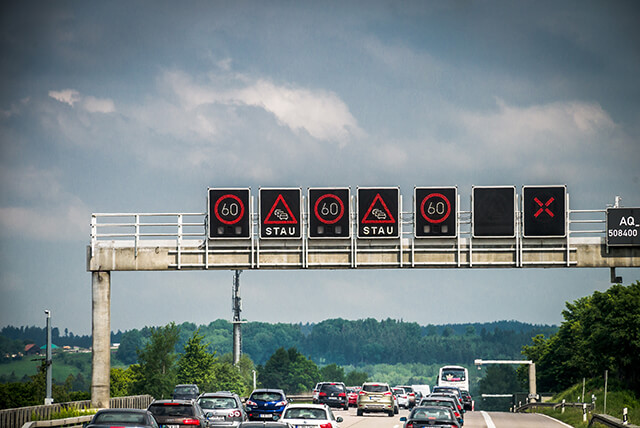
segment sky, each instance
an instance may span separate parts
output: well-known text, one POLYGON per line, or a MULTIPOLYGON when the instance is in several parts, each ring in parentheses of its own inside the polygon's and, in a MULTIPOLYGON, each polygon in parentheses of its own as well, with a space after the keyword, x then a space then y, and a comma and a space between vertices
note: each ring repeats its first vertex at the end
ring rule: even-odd
MULTIPOLYGON (((458 186, 462 208, 468 209, 471 186, 566 184, 572 210, 604 209, 621 195, 623 207, 640 207, 640 4, 633 1, 323 1, 181 1, 38 2, 30 0, 0 3, 0 326, 45 325, 44 309, 51 310, 53 326, 79 334, 91 333, 91 274, 85 270, 91 213, 204 213, 208 187, 250 187, 255 197, 260 187, 329 187, 400 186, 405 210, 410 210, 414 186, 458 186)), ((389 318, 427 324, 516 320, 538 324, 560 324, 565 303, 609 288, 609 269, 457 269, 290 271, 246 271, 241 275, 242 317, 250 321, 302 323, 334 319, 389 318)), ((185 322, 205 324, 217 319, 231 319, 232 271, 111 273, 111 327, 113 331, 185 322)), ((640 280, 640 269, 617 269, 625 284, 640 280)))

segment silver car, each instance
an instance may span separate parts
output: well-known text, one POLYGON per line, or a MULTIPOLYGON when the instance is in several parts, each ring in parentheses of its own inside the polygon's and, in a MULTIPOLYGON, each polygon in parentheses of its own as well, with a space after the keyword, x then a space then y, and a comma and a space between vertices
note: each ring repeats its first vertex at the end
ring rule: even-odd
POLYGON ((242 422, 246 421, 248 417, 245 411, 240 397, 236 394, 229 392, 218 392, 214 393, 206 393, 201 395, 197 400, 207 419, 210 427, 236 427, 242 422))

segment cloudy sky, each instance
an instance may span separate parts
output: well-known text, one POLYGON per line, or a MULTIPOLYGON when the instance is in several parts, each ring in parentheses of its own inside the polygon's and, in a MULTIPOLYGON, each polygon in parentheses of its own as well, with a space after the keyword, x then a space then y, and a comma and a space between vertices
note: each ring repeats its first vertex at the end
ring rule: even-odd
MULTIPOLYGON (((0 325, 44 325, 44 309, 52 310, 54 326, 84 335, 91 331, 91 279, 85 259, 91 213, 205 212, 207 187, 251 187, 255 196, 259 187, 400 186, 408 211, 414 186, 458 186, 463 209, 468 209, 471 185, 567 184, 571 209, 603 209, 621 194, 624 206, 640 206, 640 6, 634 1, 471 2, 462 0, 385 2, 113 1, 4 1, 0 6, 0 325)), ((395 318, 424 324, 512 319, 535 323, 560 323, 564 303, 609 287, 608 269, 427 270, 273 271, 245 271, 242 276, 243 317, 254 322, 316 322, 328 318, 395 318)), ((187 321, 201 324, 231 316, 232 271, 112 273, 112 330, 187 321)), ((619 269, 626 284, 640 279, 640 269, 619 269)))

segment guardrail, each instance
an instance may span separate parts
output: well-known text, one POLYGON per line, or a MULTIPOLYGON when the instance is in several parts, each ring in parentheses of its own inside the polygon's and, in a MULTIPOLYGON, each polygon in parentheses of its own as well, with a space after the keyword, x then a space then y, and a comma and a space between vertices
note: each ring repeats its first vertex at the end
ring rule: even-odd
POLYGON ((593 414, 588 426, 590 427, 596 423, 604 425, 608 427, 621 428, 640 428, 638 425, 626 423, 616 418, 609 415, 597 414, 593 414))
MULTIPOLYGON (((72 425, 73 426, 77 425, 76 418, 70 418, 55 420, 50 420, 53 414, 69 409, 86 410, 91 409, 91 400, 62 403, 56 403, 49 405, 42 405, 0 410, 0 427, 5 428, 20 428, 28 423, 32 423, 31 427, 59 427, 72 425)), ((141 395, 139 396, 115 397, 110 399, 110 408, 146 408, 154 398, 149 395, 141 395)), ((78 418, 87 418, 89 419, 80 421, 80 425, 84 422, 90 420, 91 416, 82 416, 78 418)))

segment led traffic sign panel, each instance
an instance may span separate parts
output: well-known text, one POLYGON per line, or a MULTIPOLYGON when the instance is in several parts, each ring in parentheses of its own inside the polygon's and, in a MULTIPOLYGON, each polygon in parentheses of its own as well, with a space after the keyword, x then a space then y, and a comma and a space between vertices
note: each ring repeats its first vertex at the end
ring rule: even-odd
POLYGON ((250 189, 246 188, 227 189, 223 188, 208 188, 208 233, 209 239, 226 238, 230 238, 245 239, 250 237, 250 210, 249 206, 250 194, 250 189))
POLYGON ((487 237, 492 238, 515 237, 515 186, 474 186, 472 189, 472 225, 473 237, 487 237))
POLYGON ((384 188, 357 188, 357 196, 358 238, 366 239, 371 238, 399 238, 399 187, 386 187, 384 188))
POLYGON ((640 208, 636 207, 634 208, 608 208, 606 212, 606 241, 608 246, 640 246, 640 208))
POLYGON ((349 188, 309 188, 308 193, 309 209, 308 207, 309 219, 309 238, 350 238, 350 192, 349 188))
POLYGON ((545 237, 566 237, 566 185, 557 185, 555 186, 523 186, 522 191, 522 204, 524 232, 523 235, 525 238, 532 237, 540 238, 545 237))
POLYGON ((414 231, 416 237, 457 237, 457 187, 451 187, 438 188, 430 187, 416 187, 414 190, 414 220, 415 218, 414 231))
POLYGON ((261 188, 259 192, 260 222, 260 238, 265 239, 297 239, 301 238, 301 188, 261 188))

